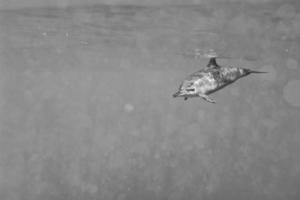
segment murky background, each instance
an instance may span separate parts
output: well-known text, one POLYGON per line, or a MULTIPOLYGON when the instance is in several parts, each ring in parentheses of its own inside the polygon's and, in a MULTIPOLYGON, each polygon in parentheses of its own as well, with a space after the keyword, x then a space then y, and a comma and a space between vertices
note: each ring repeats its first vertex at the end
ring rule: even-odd
POLYGON ((192 4, 182 4, 185 2, 157 1, 155 5, 147 1, 133 1, 132 5, 107 5, 101 4, 73 5, 71 1, 56 5, 30 4, 20 5, 15 1, 7 5, 3 0, 0 14, 0 129, 0 200, 26 200, 79 199, 83 200, 184 199, 230 199, 295 200, 300 198, 300 68, 299 64, 300 44, 300 3, 296 1, 245 1, 196 1, 192 4), (196 48, 203 50, 213 48, 219 53, 233 59, 220 59, 221 64, 268 71, 268 74, 248 76, 212 95, 218 104, 210 104, 197 97, 186 101, 171 98, 184 77, 206 65, 207 59, 193 56, 196 48))

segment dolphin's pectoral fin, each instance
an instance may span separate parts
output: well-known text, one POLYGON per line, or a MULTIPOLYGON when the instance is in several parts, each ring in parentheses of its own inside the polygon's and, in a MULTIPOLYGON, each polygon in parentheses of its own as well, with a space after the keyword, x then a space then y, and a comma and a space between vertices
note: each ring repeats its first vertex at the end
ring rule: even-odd
POLYGON ((212 99, 208 96, 204 94, 199 94, 199 97, 201 97, 205 100, 211 103, 216 103, 216 101, 212 99))

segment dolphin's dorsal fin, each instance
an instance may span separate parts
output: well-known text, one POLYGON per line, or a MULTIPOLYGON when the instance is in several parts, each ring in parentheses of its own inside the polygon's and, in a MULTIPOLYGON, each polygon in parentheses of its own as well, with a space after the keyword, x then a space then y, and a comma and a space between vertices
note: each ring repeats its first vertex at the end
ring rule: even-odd
POLYGON ((220 68, 220 64, 219 66, 216 61, 216 57, 212 57, 212 59, 211 57, 207 65, 208 68, 220 68))

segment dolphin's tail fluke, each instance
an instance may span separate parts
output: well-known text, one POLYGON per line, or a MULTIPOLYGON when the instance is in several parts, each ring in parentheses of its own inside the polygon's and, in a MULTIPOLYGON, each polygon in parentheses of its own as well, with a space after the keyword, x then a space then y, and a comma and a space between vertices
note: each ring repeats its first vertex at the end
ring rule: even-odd
POLYGON ((171 95, 175 98, 179 96, 180 92, 179 91, 175 93, 173 95, 171 95))

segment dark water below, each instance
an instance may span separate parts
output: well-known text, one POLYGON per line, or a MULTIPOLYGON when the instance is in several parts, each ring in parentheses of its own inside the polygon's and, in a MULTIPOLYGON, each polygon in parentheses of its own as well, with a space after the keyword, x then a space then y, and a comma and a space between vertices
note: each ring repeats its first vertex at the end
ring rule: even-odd
POLYGON ((91 199, 119 200, 146 199, 231 199, 299 199, 300 171, 300 68, 299 64, 300 44, 300 11, 299 2, 289 3, 247 4, 236 3, 228 4, 203 3, 197 6, 112 6, 100 5, 62 9, 52 8, 33 8, 0 11, 1 50, 0 55, 0 128, 0 200, 91 199), (186 101, 171 98, 181 80, 191 73, 205 66, 208 60, 204 58, 195 58, 194 49, 208 50, 213 48, 220 54, 233 59, 220 59, 221 64, 268 71, 268 74, 248 76, 212 95, 218 104, 210 104, 197 97, 186 101))

